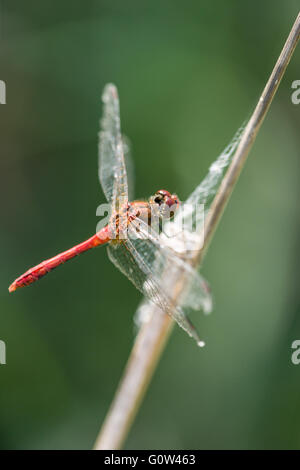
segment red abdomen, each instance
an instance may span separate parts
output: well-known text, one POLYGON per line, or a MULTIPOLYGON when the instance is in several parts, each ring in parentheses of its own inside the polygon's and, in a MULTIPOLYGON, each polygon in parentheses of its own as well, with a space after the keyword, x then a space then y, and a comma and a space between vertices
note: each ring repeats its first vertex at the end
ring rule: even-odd
POLYGON ((107 225, 103 229, 87 240, 81 243, 66 251, 59 254, 54 257, 44 261, 32 268, 27 271, 12 283, 9 288, 9 292, 12 292, 19 288, 29 285, 42 277, 51 271, 58 266, 88 250, 97 246, 107 243, 110 239, 109 229, 107 225))

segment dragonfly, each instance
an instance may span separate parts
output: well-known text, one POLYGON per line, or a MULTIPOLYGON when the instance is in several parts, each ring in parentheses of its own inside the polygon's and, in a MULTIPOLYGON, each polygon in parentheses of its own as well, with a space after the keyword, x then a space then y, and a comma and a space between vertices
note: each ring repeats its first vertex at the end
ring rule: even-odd
MULTIPOLYGON (((108 257, 115 265, 149 301, 154 303, 164 312, 170 315, 201 347, 205 344, 200 338, 196 329, 189 317, 190 310, 203 310, 206 314, 212 310, 211 292, 207 282, 185 257, 184 240, 188 240, 188 230, 167 235, 159 230, 160 222, 165 221, 170 228, 173 219, 182 222, 182 204, 177 195, 164 189, 157 190, 148 200, 130 200, 129 195, 133 190, 128 181, 128 175, 133 172, 128 142, 121 133, 119 100, 117 89, 113 84, 107 84, 102 95, 103 105, 103 116, 101 122, 99 136, 99 177, 102 188, 110 207, 110 217, 108 223, 87 240, 29 269, 9 286, 9 292, 32 284, 60 265, 73 258, 97 246, 107 245, 108 257), (184 288, 174 296, 178 275, 183 281, 184 288), (153 218, 157 223, 152 227, 153 218), (179 240, 181 249, 177 249, 179 240)), ((219 157, 220 164, 218 168, 212 166, 207 177, 189 198, 191 202, 209 199, 220 177, 220 172, 227 165, 228 155, 232 153, 232 148, 219 157)))

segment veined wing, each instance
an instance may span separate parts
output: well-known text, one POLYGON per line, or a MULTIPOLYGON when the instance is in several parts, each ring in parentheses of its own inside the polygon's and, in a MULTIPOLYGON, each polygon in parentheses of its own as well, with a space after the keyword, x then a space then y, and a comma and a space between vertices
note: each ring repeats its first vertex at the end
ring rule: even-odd
POLYGON ((181 208, 176 212, 174 220, 165 226, 166 232, 174 230, 178 232, 181 227, 189 231, 197 229, 196 231, 199 233, 204 222, 205 217, 215 196, 221 182, 226 169, 231 162, 236 149, 242 137, 246 124, 245 122, 238 130, 228 145, 213 163, 212 163, 206 176, 190 195, 181 208), (204 210, 200 209, 199 205, 204 205, 204 210))
POLYGON ((102 98, 104 105, 103 116, 101 122, 101 129, 99 135, 99 178, 105 195, 108 201, 112 203, 112 211, 118 210, 118 203, 126 204, 128 200, 128 190, 126 170, 123 145, 120 127, 120 116, 118 95, 116 87, 112 83, 105 86, 102 98))
POLYGON ((231 141, 223 151, 213 163, 212 163, 206 176, 197 188, 193 191, 189 197, 186 202, 191 203, 195 202, 205 204, 209 207, 212 200, 216 193, 218 187, 222 180, 225 171, 231 161, 237 147, 242 137, 246 124, 244 123, 238 130, 233 137, 231 141))
MULTIPOLYGON (((161 238, 158 233, 142 220, 137 218, 131 222, 128 231, 129 239, 131 243, 136 244, 136 249, 147 263, 152 273, 158 279, 160 284, 164 281, 164 277, 170 278, 172 271, 176 271, 175 280, 179 271, 180 277, 184 282, 185 287, 177 296, 177 302, 182 308, 186 307, 196 310, 202 310, 206 313, 210 313, 212 309, 212 300, 209 286, 206 280, 188 263, 178 253, 165 243, 167 237, 161 238)), ((170 291, 174 287, 173 280, 169 287, 170 291)))
POLYGON ((158 284, 159 280, 155 278, 146 262, 143 259, 138 252, 136 247, 127 244, 127 242, 111 244, 107 248, 109 258, 115 265, 135 286, 145 297, 153 302, 164 312, 172 316, 181 327, 192 337, 196 340, 199 345, 203 344, 200 339, 198 334, 195 328, 189 319, 180 308, 163 292, 162 287, 158 284))
POLYGON ((186 302, 186 298, 187 290, 183 291, 179 290, 178 279, 178 272, 180 275, 180 279, 188 277, 183 284, 197 286, 198 291, 197 302, 192 305, 206 309, 210 309, 210 296, 205 282, 198 273, 166 247, 166 250, 159 246, 159 238, 157 234, 149 235, 147 230, 149 226, 139 219, 138 222, 132 221, 128 232, 129 238, 122 243, 111 244, 108 248, 108 253, 111 260, 131 281, 135 286, 139 290, 165 312, 172 316, 181 327, 191 336, 196 340, 199 345, 203 345, 195 328, 184 311, 185 307, 190 307, 191 297, 188 295, 189 302, 186 302), (176 288, 178 291, 176 295, 176 288))
POLYGON ((128 197, 129 201, 133 201, 134 199, 135 180, 134 173, 134 164, 132 159, 131 150, 131 144, 130 140, 127 136, 123 134, 122 137, 124 156, 127 177, 128 183, 128 197))

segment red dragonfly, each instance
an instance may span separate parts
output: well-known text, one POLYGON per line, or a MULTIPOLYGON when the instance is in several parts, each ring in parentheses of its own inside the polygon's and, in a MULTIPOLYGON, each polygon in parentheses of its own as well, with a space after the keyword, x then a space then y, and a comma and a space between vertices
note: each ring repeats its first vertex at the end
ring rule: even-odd
POLYGON ((197 341, 199 346, 205 345, 199 338, 198 333, 186 314, 185 308, 189 308, 209 310, 210 296, 206 281, 175 251, 162 242, 159 232, 150 227, 154 215, 159 222, 176 213, 180 203, 176 194, 172 194, 166 190, 159 190, 147 201, 137 200, 129 203, 127 175, 128 170, 129 148, 121 134, 120 126, 119 103, 117 90, 114 85, 110 84, 105 87, 102 98, 104 105, 104 110, 101 125, 99 147, 99 178, 104 193, 111 207, 109 223, 99 230, 89 239, 35 266, 16 279, 9 287, 9 293, 33 283, 60 265, 80 254, 97 246, 107 244, 109 258, 130 280, 145 296, 156 304, 165 312, 171 315, 184 330, 197 341), (185 277, 186 283, 189 287, 176 301, 172 300, 171 290, 174 286, 172 284, 178 272, 185 277))

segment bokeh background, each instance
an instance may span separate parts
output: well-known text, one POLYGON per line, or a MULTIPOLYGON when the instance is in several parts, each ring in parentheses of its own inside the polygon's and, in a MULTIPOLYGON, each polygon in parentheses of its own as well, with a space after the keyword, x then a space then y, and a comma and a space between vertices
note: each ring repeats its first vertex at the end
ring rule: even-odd
MULTIPOLYGON (((97 136, 102 90, 107 81, 118 85, 121 103, 122 129, 132 140, 137 197, 147 197, 160 187, 167 187, 185 199, 206 174, 207 169, 254 107, 275 62, 298 11, 298 1, 274 2, 209 2, 169 0, 157 1, 43 1, 1 1, 0 77, 7 85, 7 105, 0 105, 1 132, 0 337, 7 345, 7 365, 0 365, 0 447, 4 449, 89 449, 92 445, 110 403, 134 340, 133 315, 141 296, 108 260, 105 248, 94 250, 57 270, 33 286, 8 295, 8 285, 27 268, 93 235, 97 221, 96 208, 104 199, 97 177, 97 136)), ((291 364, 292 342, 300 338, 299 259, 299 106, 291 104, 292 82, 299 79, 300 51, 297 49, 205 259, 202 272, 212 285, 216 308, 211 316, 195 315, 193 319, 207 345, 202 351, 176 326, 126 444, 126 449, 300 448, 300 366, 291 364)))

